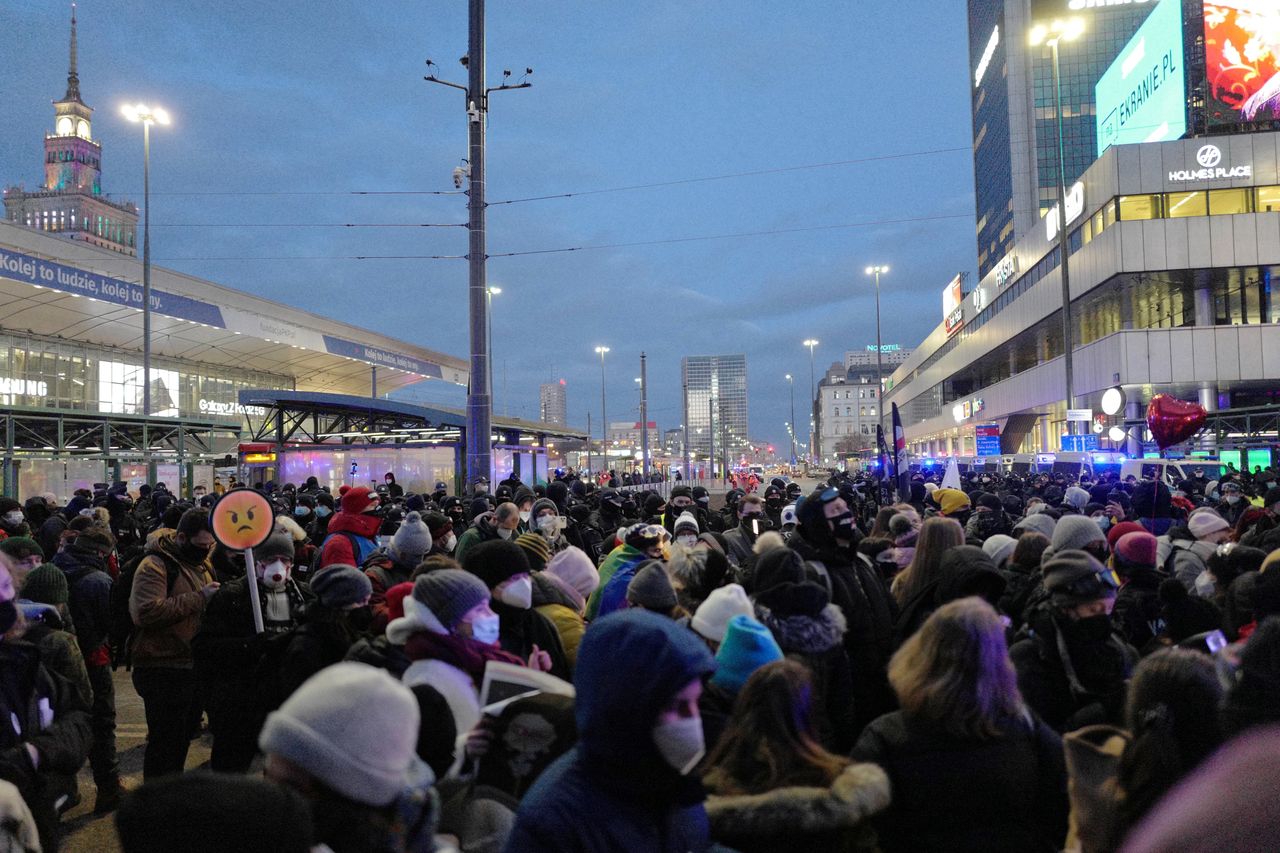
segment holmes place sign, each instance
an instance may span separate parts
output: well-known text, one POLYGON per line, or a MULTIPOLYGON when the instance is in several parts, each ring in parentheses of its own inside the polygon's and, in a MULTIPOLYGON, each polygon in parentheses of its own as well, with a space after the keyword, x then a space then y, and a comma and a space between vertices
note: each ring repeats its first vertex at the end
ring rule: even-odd
POLYGON ((1252 177, 1252 164, 1229 166, 1222 164, 1222 152, 1218 146, 1209 144, 1203 146, 1197 151, 1196 160, 1201 168, 1176 170, 1168 172, 1168 181, 1175 182, 1244 178, 1252 177))

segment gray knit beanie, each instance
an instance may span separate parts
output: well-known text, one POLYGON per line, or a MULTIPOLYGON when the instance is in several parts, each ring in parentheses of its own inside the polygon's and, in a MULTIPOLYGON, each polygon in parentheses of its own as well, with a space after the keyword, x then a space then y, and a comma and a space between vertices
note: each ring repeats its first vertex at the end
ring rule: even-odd
POLYGON ((376 807, 388 806, 409 783, 418 760, 415 752, 420 720, 419 704, 410 689, 384 671, 362 663, 344 662, 325 668, 303 683, 281 707, 267 717, 257 743, 264 754, 277 754, 295 764, 335 792, 351 800, 376 807))
POLYGON ((1014 526, 1014 533, 1027 532, 1034 532, 1042 534, 1047 538, 1052 538, 1056 524, 1055 519, 1048 515, 1041 513, 1033 513, 1028 515, 1014 526))
POLYGON ((677 605, 677 597, 673 586, 664 566, 659 561, 646 561, 630 582, 626 591, 626 599, 633 604, 648 610, 669 611, 677 605))
POLYGON ((1096 521, 1090 517, 1077 515, 1068 515, 1058 520, 1053 531, 1051 543, 1055 553, 1060 553, 1067 550, 1078 550, 1096 542, 1105 542, 1105 536, 1096 521))
POLYGON ((409 512, 393 536, 390 547, 393 557, 403 563, 418 563, 433 547, 433 535, 419 512, 409 512))
POLYGON ((447 630, 454 630, 462 616, 478 605, 490 599, 490 590, 480 578, 468 572, 456 569, 441 569, 421 575, 414 581, 413 598, 429 609, 447 630))
POLYGON ((295 555, 294 542, 291 533, 284 527, 276 525, 263 543, 253 549, 253 556, 256 563, 260 565, 264 565, 278 559, 287 559, 292 561, 295 555))
POLYGON ((317 571, 310 581, 310 588, 322 605, 333 610, 341 610, 349 608, 368 600, 372 591, 371 581, 365 574, 352 566, 341 564, 332 564, 317 571))

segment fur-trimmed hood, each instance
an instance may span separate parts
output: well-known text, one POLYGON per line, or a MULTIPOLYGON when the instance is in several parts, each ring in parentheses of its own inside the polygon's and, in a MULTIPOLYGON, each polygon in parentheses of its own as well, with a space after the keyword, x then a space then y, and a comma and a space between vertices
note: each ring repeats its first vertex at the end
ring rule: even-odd
POLYGON ((827 604, 816 617, 800 615, 782 616, 756 601, 755 606, 756 618, 772 632, 784 653, 815 654, 824 653, 842 643, 848 624, 843 613, 835 604, 827 604))
POLYGON ((890 804, 890 781, 880 766, 868 763, 856 763, 848 766, 829 788, 811 787, 785 787, 755 795, 710 795, 705 804, 713 838, 781 834, 793 835, 816 833, 853 827, 884 811, 890 804))

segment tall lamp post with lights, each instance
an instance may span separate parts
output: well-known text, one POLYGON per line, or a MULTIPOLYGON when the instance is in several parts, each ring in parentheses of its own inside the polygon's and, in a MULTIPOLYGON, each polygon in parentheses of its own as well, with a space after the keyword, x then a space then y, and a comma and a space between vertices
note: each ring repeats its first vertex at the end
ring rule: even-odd
POLYGON ((877 360, 877 391, 876 395, 877 417, 877 422, 883 432, 884 418, 882 400, 884 388, 883 381, 881 323, 880 300, 880 275, 889 273, 889 267, 885 264, 866 267, 866 275, 874 276, 876 297, 876 338, 877 360))
POLYGON ((167 126, 171 123, 168 113, 163 109, 139 103, 125 105, 122 109, 123 116, 131 122, 142 124, 144 147, 144 210, 143 235, 143 416, 152 415, 151 396, 151 271, 149 229, 150 212, 149 191, 149 173, 150 129, 153 124, 167 126))
POLYGON ((602 464, 601 471, 607 470, 608 459, 607 450, 608 423, 606 413, 606 389, 605 356, 611 349, 607 346, 596 346, 594 350, 600 357, 601 379, 601 427, 602 437, 601 446, 602 464))
MULTIPOLYGON (((1086 30, 1083 18, 1074 17, 1066 19, 1056 19, 1048 24, 1036 24, 1030 31, 1029 42, 1032 47, 1047 44, 1051 51, 1053 91, 1057 132, 1057 226, 1062 297, 1061 311, 1064 354, 1065 400, 1067 409, 1074 408, 1073 377, 1073 329, 1068 257, 1069 253, 1068 220, 1066 205, 1064 133, 1059 61, 1059 42, 1076 40, 1086 30)), ((1067 431, 1072 432, 1072 422, 1067 420, 1067 431)))
POLYGON ((811 425, 810 460, 813 464, 817 465, 816 440, 816 429, 818 404, 816 393, 814 361, 814 350, 820 342, 816 339, 808 338, 801 343, 809 349, 810 359, 810 373, 811 425))
POLYGON ((788 373, 784 377, 788 381, 790 394, 790 428, 791 446, 790 463, 793 467, 796 463, 796 448, 795 429, 794 406, 794 385, 793 376, 788 373))

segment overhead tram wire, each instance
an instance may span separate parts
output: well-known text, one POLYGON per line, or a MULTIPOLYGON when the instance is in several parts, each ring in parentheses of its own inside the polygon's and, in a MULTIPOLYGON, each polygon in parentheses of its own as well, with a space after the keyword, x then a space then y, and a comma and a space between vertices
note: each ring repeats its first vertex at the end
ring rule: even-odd
MULTIPOLYGON (((742 178, 863 164, 971 151, 969 147, 959 146, 888 154, 811 164, 804 164, 715 175, 684 178, 647 183, 491 201, 486 204, 491 206, 658 188, 742 178)), ((466 195, 466 190, 409 190, 257 191, 194 191, 172 190, 153 193, 153 195, 182 196, 333 196, 426 195, 446 196, 466 195)))
MULTIPOLYGON (((932 222, 970 218, 971 213, 958 213, 888 219, 869 220, 861 222, 820 225, 723 234, 665 238, 650 240, 518 251, 489 254, 489 258, 516 257, 534 255, 700 242, 879 226, 932 222)), ((338 255, 334 256, 268 256, 264 257, 208 256, 174 257, 157 259, 166 262, 189 261, 260 261, 295 260, 422 260, 465 259, 466 255, 338 255)), ((133 261, 131 258, 101 260, 133 261)))

